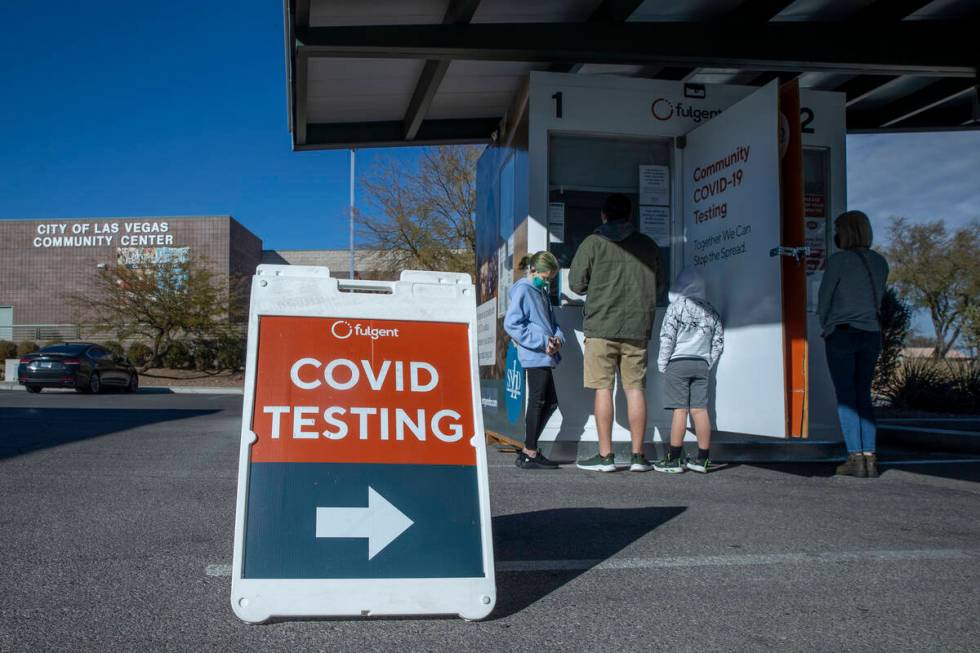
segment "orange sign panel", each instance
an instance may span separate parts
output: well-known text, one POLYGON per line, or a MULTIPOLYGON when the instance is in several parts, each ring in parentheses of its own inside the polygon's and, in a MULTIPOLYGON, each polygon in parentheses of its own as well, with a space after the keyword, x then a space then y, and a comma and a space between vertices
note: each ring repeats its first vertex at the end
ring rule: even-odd
POLYGON ((476 465, 476 449, 471 442, 475 432, 467 324, 340 318, 261 316, 258 329, 257 372, 252 428, 258 439, 251 447, 250 462, 321 462, 454 465, 476 465))

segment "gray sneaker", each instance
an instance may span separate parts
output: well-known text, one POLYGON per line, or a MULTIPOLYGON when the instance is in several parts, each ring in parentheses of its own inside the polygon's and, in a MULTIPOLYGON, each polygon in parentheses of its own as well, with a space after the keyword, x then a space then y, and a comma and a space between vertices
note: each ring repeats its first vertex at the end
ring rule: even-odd
POLYGON ((629 470, 633 472, 645 472, 653 469, 653 464, 647 460, 644 454, 640 453, 633 453, 631 457, 631 462, 629 470))
POLYGON ((597 454, 589 458, 583 460, 577 461, 576 466, 580 469, 591 471, 608 472, 616 471, 614 459, 614 455, 602 456, 597 454))
POLYGON ((715 469, 715 465, 708 459, 694 459, 689 459, 686 465, 686 469, 700 473, 708 473, 714 469, 715 469))

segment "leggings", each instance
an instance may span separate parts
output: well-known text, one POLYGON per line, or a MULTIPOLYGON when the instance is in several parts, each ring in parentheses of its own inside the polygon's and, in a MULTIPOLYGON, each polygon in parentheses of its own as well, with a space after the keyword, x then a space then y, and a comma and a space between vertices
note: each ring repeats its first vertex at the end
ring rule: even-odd
POLYGON ((558 407, 558 399, 551 367, 532 367, 526 368, 527 378, 528 401, 526 415, 525 448, 532 451, 537 450, 538 439, 546 423, 558 407))

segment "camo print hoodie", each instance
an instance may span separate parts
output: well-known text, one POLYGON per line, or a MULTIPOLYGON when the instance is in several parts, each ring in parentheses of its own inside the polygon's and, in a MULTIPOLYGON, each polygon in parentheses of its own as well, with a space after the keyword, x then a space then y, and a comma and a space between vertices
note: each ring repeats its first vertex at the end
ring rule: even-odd
POLYGON ((696 268, 685 268, 678 276, 669 293, 670 303, 662 323, 658 368, 663 373, 671 359, 704 359, 711 368, 715 365, 724 348, 724 335, 719 315, 706 300, 704 280, 696 268))

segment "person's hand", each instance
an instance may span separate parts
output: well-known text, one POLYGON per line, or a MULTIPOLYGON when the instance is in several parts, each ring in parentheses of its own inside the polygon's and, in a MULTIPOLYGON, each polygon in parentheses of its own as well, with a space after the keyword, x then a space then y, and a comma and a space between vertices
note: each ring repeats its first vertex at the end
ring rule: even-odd
POLYGON ((546 353, 549 355, 555 355, 561 347, 561 342, 559 338, 555 337, 548 337, 548 343, 546 347, 546 353))

